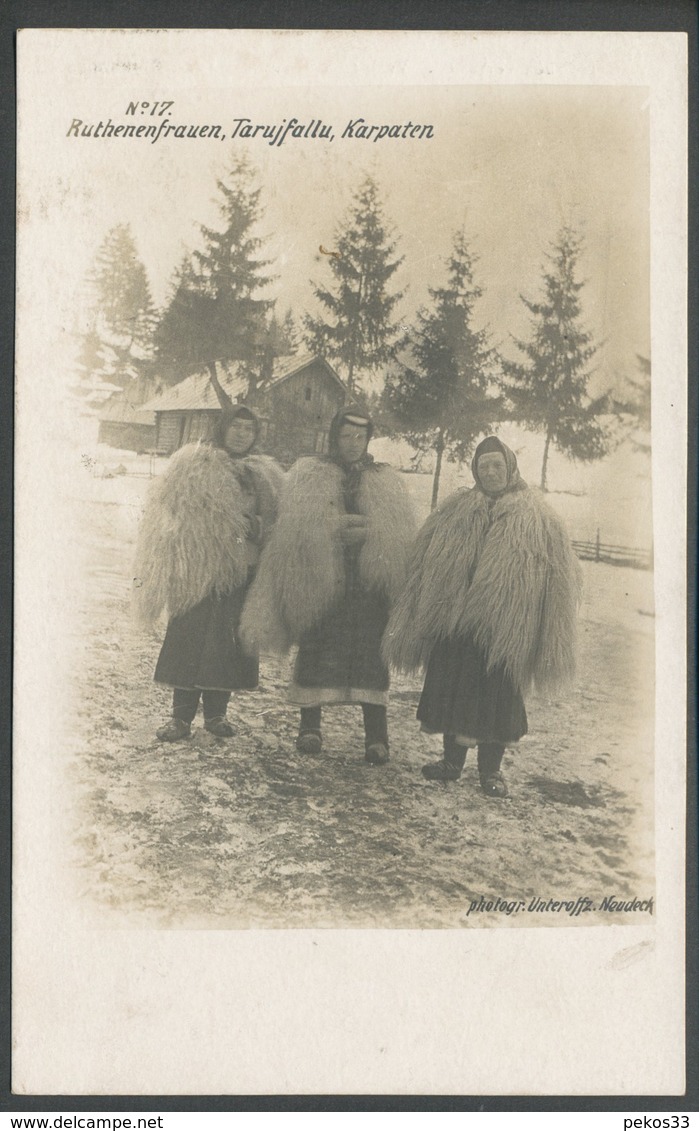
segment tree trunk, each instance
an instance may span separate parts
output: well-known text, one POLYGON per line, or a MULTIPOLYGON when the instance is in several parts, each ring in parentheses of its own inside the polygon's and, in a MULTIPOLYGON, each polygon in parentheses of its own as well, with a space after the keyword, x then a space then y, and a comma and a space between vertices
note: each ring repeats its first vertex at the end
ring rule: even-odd
POLYGON ((206 362, 206 368, 208 369, 210 381, 219 401, 220 406, 224 410, 231 408, 233 404, 232 398, 222 387, 218 378, 215 361, 206 362))
POLYGON ((438 499, 442 461, 445 443, 444 442, 444 433, 440 428, 435 448, 437 455, 433 482, 433 486, 431 504, 431 510, 435 509, 438 499))
POLYGON ((551 439, 551 435, 550 431, 547 431, 543 457, 540 488, 544 493, 547 489, 546 480, 548 456, 551 439))
POLYGON ((362 298, 363 276, 360 271, 359 283, 356 298, 357 306, 352 326, 351 343, 351 351, 348 369, 347 382, 348 390, 352 395, 354 392, 354 381, 353 376, 355 364, 356 347, 357 343, 356 341, 360 316, 362 298))

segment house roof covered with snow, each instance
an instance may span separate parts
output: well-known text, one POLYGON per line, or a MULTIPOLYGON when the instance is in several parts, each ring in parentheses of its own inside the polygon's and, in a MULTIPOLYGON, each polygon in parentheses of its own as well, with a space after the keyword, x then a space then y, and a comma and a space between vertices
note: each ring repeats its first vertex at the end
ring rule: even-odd
POLYGON ((101 405, 98 414, 100 421, 106 421, 118 423, 154 426, 155 420, 152 410, 148 410, 145 406, 131 403, 127 397, 121 396, 114 396, 101 405))
MULTIPOLYGON (((142 408, 149 412, 182 411, 214 411, 221 407, 206 370, 192 375, 147 402, 142 408)), ((271 379, 264 384, 265 391, 282 383, 313 363, 319 363, 344 391, 344 385, 331 365, 324 360, 311 353, 280 356, 274 359, 271 379)), ((234 362, 227 366, 217 365, 218 377, 221 385, 234 402, 244 397, 248 388, 248 378, 243 375, 244 363, 234 362)))
POLYGON ((286 355, 274 359, 273 372, 270 381, 266 383, 265 388, 272 388, 282 383, 313 363, 317 363, 323 367, 328 375, 346 392, 346 387, 333 367, 324 359, 310 352, 300 354, 286 355))

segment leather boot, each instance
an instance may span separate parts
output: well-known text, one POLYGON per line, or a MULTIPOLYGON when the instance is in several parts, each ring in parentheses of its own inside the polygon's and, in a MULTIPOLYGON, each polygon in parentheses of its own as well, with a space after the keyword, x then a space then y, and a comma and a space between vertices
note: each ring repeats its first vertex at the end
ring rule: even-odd
POLYGON ((162 741, 173 742, 191 737, 191 724, 180 718, 173 717, 163 726, 159 728, 156 732, 157 737, 162 741))
POLYGON ((322 712, 320 706, 313 707, 302 707, 300 711, 300 722, 299 731, 296 741, 296 747, 299 752, 306 754, 318 754, 322 748, 321 725, 322 712))
POLYGON ((365 758, 368 763, 375 765, 385 765, 389 760, 389 750, 386 707, 381 705, 362 703, 363 716, 365 733, 365 758))
POLYGON ((429 763, 422 767, 422 774, 428 780, 447 782, 459 780, 465 763, 468 747, 457 743, 454 736, 445 734, 443 742, 444 748, 444 758, 439 763, 429 763))
POLYGON ((224 715, 210 717, 205 719, 205 729, 209 732, 218 737, 232 737, 235 733, 234 728, 224 715))
POLYGON ((485 795, 491 798, 500 799, 508 797, 508 789, 503 775, 500 769, 505 749, 502 745, 495 743, 481 743, 478 747, 478 769, 481 788, 485 795))

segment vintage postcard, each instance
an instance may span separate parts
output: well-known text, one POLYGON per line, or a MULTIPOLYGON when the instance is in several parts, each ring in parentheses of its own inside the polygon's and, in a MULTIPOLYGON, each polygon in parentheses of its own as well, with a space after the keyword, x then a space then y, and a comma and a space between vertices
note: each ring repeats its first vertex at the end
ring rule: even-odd
POLYGON ((15 743, 14 1090, 20 1094, 426 1093, 431 1094, 680 1094, 684 1086, 683 914, 685 775, 686 38, 680 34, 346 32, 40 29, 18 33, 18 182, 15 743))

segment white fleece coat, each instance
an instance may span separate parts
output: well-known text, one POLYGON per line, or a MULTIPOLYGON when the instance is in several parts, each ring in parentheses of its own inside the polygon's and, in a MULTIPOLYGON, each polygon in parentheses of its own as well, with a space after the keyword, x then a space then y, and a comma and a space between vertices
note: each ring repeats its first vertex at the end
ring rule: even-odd
POLYGON ((399 669, 415 670, 425 665, 437 640, 468 635, 484 650, 489 670, 502 665, 522 694, 534 681, 540 690, 552 690, 573 678, 575 667, 576 618, 581 586, 581 571, 562 522, 538 492, 523 485, 492 501, 478 488, 460 490, 448 498, 424 525, 415 544, 408 580, 390 618, 383 645, 385 659, 399 669))
MULTIPOLYGON (((248 646, 283 651, 317 623, 344 593, 345 581, 343 546, 338 535, 345 509, 343 499, 343 470, 334 463, 315 457, 301 458, 287 474, 276 525, 263 555, 241 621, 241 636, 248 646)), ((368 520, 367 535, 358 560, 361 582, 369 590, 385 594, 393 603, 405 583, 410 546, 416 530, 412 506, 399 475, 388 466, 379 464, 363 470, 358 495, 359 510, 368 520)))
POLYGON ((246 544, 250 523, 246 515, 251 509, 250 500, 241 486, 235 467, 248 470, 255 486, 254 510, 261 519, 263 535, 272 526, 276 513, 276 503, 284 474, 272 458, 252 454, 234 461, 223 449, 204 443, 187 445, 173 455, 166 471, 152 483, 140 526, 134 568, 134 612, 144 625, 152 624, 165 609, 170 617, 180 615, 195 606, 211 592, 223 594, 247 581, 248 563, 246 544))

